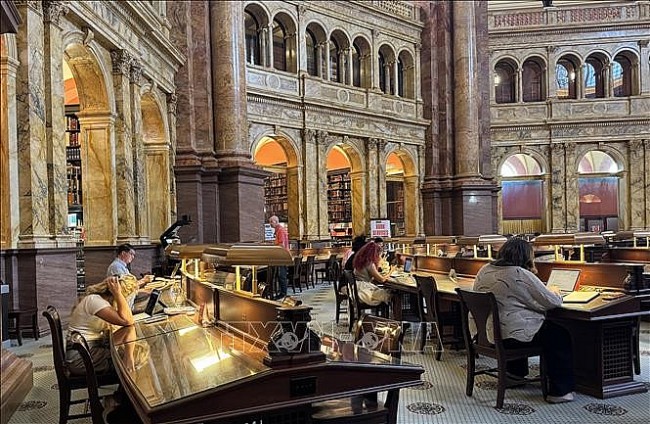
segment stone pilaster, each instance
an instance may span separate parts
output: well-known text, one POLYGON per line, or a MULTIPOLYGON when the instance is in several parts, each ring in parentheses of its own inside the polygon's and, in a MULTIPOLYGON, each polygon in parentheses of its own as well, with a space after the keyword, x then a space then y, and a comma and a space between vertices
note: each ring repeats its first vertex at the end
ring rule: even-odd
POLYGON ((643 141, 644 151, 644 188, 645 198, 645 227, 646 229, 650 228, 650 139, 646 139, 643 141))
MULTIPOLYGON (((648 77, 650 74, 650 62, 647 60, 639 60, 639 72, 642 77, 640 78, 641 84, 640 91, 639 89, 641 95, 646 95, 650 94, 650 78, 648 77)), ((650 55, 650 39, 639 40, 640 57, 644 58, 648 58, 650 55)))
MULTIPOLYGON (((377 176, 378 190, 376 195, 377 199, 377 217, 386 217, 388 213, 387 208, 386 183, 386 162, 387 158, 385 153, 386 151, 387 141, 384 139, 379 139, 377 143, 377 176)), ((368 218, 373 218, 375 215, 369 215, 368 218)), ((372 197, 368 198, 372 200, 372 197)))
MULTIPOLYGON (((134 238, 139 238, 141 244, 145 244, 151 239, 156 239, 160 234, 149 234, 149 227, 147 210, 150 205, 141 205, 139 200, 148 198, 146 191, 147 185, 145 167, 144 141, 142 136, 143 132, 143 123, 141 99, 142 73, 142 67, 138 60, 133 59, 126 74, 122 74, 122 84, 128 75, 130 110, 130 115, 124 114, 124 118, 130 120, 130 137, 127 148, 125 140, 124 154, 131 153, 131 178, 133 185, 128 195, 133 197, 134 201, 133 222, 126 227, 131 231, 134 238)), ((124 233, 124 237, 128 237, 128 233, 124 233)))
POLYGON ((551 178, 551 211, 552 215, 551 224, 551 233, 564 233, 567 231, 566 212, 567 207, 566 200, 566 167, 564 147, 561 143, 556 143, 551 146, 551 156, 550 160, 552 177, 551 178))
POLYGON ((18 164, 16 90, 16 79, 19 63, 16 57, 16 35, 7 33, 0 36, 3 38, 2 43, 3 52, 0 56, 0 109, 5 114, 0 121, 0 137, 3 141, 0 145, 0 249, 8 249, 15 248, 18 239, 20 218, 18 197, 19 191, 18 164))
MULTIPOLYGON (((322 151, 321 141, 324 141, 325 133, 318 135, 316 131, 311 129, 305 129, 303 132, 303 140, 302 151, 303 155, 302 162, 315 164, 314 170, 304 173, 303 194, 303 219, 305 224, 304 233, 307 237, 314 238, 321 233, 321 209, 323 209, 323 205, 327 206, 327 182, 326 157, 321 155, 322 151), (325 194, 324 203, 321 203, 321 195, 324 187, 325 194)), ((325 207, 325 225, 327 225, 327 208, 325 207)), ((288 198, 289 202, 299 200, 288 198)))
POLYGON ((296 165, 296 166, 287 167, 286 171, 288 212, 288 234, 291 239, 296 239, 301 238, 301 234, 303 234, 304 222, 302 218, 303 205, 300 201, 300 184, 303 180, 304 177, 301 166, 296 165))
POLYGON ((16 40, 20 63, 17 74, 16 95, 17 101, 18 153, 19 209, 20 222, 18 247, 54 247, 55 243, 50 237, 49 228, 49 190, 47 178, 47 141, 46 132, 45 89, 44 60, 44 26, 41 2, 29 0, 16 3, 23 23, 19 26, 16 40))
POLYGON ((565 170, 566 192, 564 194, 566 198, 566 231, 570 233, 577 232, 579 227, 579 215, 580 215, 578 178, 577 168, 573 165, 577 163, 576 158, 576 144, 572 142, 570 143, 565 143, 565 170))
MULTIPOLYGON (((178 219, 176 193, 176 180, 174 177, 174 166, 175 162, 177 141, 176 134, 177 108, 177 102, 178 98, 175 92, 166 95, 167 105, 167 112, 169 131, 169 165, 170 187, 169 193, 170 201, 170 216, 172 223, 178 219)), ((156 235, 149 235, 153 238, 156 235)))
POLYGON ((62 16, 66 14, 68 10, 67 6, 61 1, 48 0, 42 3, 44 24, 44 64, 45 108, 47 149, 49 220, 49 232, 57 237, 59 245, 64 244, 72 245, 73 241, 66 237, 62 240, 60 236, 67 232, 67 215, 68 211, 67 198, 68 181, 66 175, 66 157, 64 91, 63 72, 62 68, 63 54, 62 37, 60 23, 62 16))
POLYGON ((419 201, 419 176, 415 175, 411 175, 404 178, 404 192, 405 230, 407 236, 412 237, 410 236, 416 237, 419 233, 419 214, 418 212, 420 208, 419 201))
MULTIPOLYGON (((379 173, 379 169, 381 160, 379 155, 378 146, 379 140, 375 138, 371 138, 367 140, 366 147, 366 161, 367 183, 365 196, 368 200, 367 212, 369 217, 376 218, 383 217, 386 215, 380 215, 379 207, 381 202, 380 201, 379 182, 381 177, 379 173)), ((385 180, 385 175, 383 177, 385 180)))
MULTIPOLYGON (((116 146, 115 150, 117 201, 118 206, 117 213, 117 243, 134 243, 136 239, 136 232, 134 179, 134 147, 132 137, 133 120, 131 106, 131 90, 129 76, 133 56, 126 50, 111 50, 113 85, 115 96, 115 107, 116 111, 115 124, 115 134, 116 146)), ((140 209, 146 209, 146 205, 141 205, 140 209)))
POLYGON ((357 171, 353 172, 350 172, 352 200, 352 223, 354 234, 369 234, 369 217, 366 213, 366 204, 365 187, 367 183, 365 173, 362 171, 357 171))
POLYGON ((648 144, 647 140, 632 140, 628 142, 628 152, 629 158, 628 163, 631 164, 628 174, 629 182, 629 191, 630 229, 643 229, 647 228, 648 222, 646 218, 648 199, 647 201, 649 185, 646 179, 647 172, 647 159, 648 151, 644 148, 644 144, 648 144))

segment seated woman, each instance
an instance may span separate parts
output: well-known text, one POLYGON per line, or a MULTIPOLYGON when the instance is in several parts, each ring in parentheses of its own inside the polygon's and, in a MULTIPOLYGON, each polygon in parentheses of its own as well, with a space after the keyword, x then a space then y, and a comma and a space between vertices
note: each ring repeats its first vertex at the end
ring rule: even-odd
POLYGON ((383 303, 389 304, 391 296, 389 292, 376 286, 372 281, 382 283, 390 279, 389 277, 381 275, 378 268, 382 248, 376 242, 372 241, 366 244, 356 253, 353 261, 354 273, 356 278, 359 300, 365 304, 374 306, 383 303))
MULTIPOLYGON (((88 343, 96 373, 114 372, 109 347, 108 337, 111 325, 124 326, 130 326, 135 322, 127 299, 134 297, 138 288, 137 280, 131 276, 126 275, 119 278, 110 276, 100 283, 87 287, 86 296, 82 298, 74 308, 70 317, 68 332, 77 331, 82 334, 88 343)), ((82 359, 75 350, 67 349, 66 356, 66 362, 71 373, 81 375, 86 373, 82 359)))
MULTIPOLYGON (((574 383, 571 338, 569 333, 561 326, 545 319, 545 311, 561 306, 562 298, 557 287, 547 287, 535 274, 533 246, 521 238, 510 238, 499 250, 497 260, 482 267, 476 277, 473 289, 482 292, 493 292, 499 307, 499 316, 504 346, 514 348, 523 347, 530 343, 541 344, 548 369, 549 388, 547 401, 551 403, 567 402, 573 400, 574 383)), ((507 371, 512 378, 524 378, 528 373, 528 363, 525 359, 509 362, 507 371)), ((488 337, 493 333, 488 327, 488 337)))

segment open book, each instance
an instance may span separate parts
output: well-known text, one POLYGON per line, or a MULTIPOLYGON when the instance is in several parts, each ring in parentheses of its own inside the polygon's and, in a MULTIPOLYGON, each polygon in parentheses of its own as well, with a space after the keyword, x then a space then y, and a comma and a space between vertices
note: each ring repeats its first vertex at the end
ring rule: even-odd
POLYGON ((595 291, 574 291, 563 297, 563 303, 586 303, 590 301, 599 296, 599 293, 595 291))

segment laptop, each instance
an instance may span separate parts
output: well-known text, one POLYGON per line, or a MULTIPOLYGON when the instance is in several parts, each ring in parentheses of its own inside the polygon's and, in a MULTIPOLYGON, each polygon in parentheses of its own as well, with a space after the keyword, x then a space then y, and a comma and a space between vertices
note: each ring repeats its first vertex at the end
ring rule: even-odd
POLYGON ((133 315, 134 321, 141 321, 145 319, 150 318, 154 315, 154 311, 157 305, 159 304, 164 307, 160 299, 161 295, 161 290, 154 289, 149 296, 146 307, 143 312, 137 313, 133 315))
POLYGON ((403 272, 408 274, 409 273, 411 272, 412 268, 412 263, 413 259, 409 257, 408 256, 405 260, 403 268, 403 272))
POLYGON ((547 284, 550 285, 554 285, 558 287, 564 303, 587 303, 599 295, 599 293, 594 291, 576 291, 581 270, 577 269, 552 269, 547 284))

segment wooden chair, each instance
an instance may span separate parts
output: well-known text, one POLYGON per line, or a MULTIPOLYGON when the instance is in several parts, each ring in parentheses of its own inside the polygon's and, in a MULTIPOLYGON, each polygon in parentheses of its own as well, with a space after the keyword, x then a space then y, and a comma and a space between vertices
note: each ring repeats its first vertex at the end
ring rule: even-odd
POLYGON ((474 384, 474 376, 484 374, 489 375, 498 379, 496 409, 502 409, 504 401, 505 389, 509 387, 520 386, 522 381, 509 381, 506 374, 506 366, 509 361, 536 356, 540 356, 540 378, 525 379, 525 382, 542 381, 542 392, 545 399, 547 390, 545 365, 541 345, 518 348, 504 348, 500 327, 498 305, 493 294, 489 292, 479 292, 455 288, 461 300, 461 316, 463 324, 463 331, 467 353, 467 371, 466 396, 472 396, 474 384), (497 360, 497 367, 478 371, 476 369, 475 360, 478 353, 497 360), (474 320, 478 333, 474 336, 470 335, 469 318, 470 313, 474 320), (488 340, 487 328, 490 320, 493 326, 494 344, 488 340))
POLYGON ((324 268, 315 269, 316 280, 318 283, 319 279, 321 283, 326 280, 331 283, 335 283, 338 281, 340 270, 340 266, 336 254, 331 254, 324 268))
POLYGON ((457 305, 452 303, 452 309, 447 311, 443 311, 440 305, 437 289, 437 285, 434 278, 430 276, 423 276, 415 275, 416 283, 420 300, 419 306, 421 321, 426 324, 421 332, 420 351, 424 351, 428 329, 426 323, 430 323, 433 325, 432 332, 435 333, 437 341, 435 355, 436 360, 440 361, 444 344, 450 344, 458 345, 463 343, 462 335, 457 334, 456 328, 460 325, 460 313, 458 308, 453 307, 457 305), (447 330, 451 329, 451 333, 447 330))
POLYGON ((301 293, 302 292, 301 283, 302 277, 301 279, 302 257, 298 256, 294 257, 294 261, 293 272, 290 279, 290 283, 294 294, 296 293, 296 284, 298 287, 301 293))
MULTIPOLYGON (((87 399, 82 399, 71 401, 71 394, 72 390, 87 389, 86 375, 72 375, 67 368, 65 361, 65 349, 60 317, 57 310, 52 306, 47 306, 46 310, 41 314, 47 319, 52 335, 52 341, 53 359, 59 390, 60 409, 59 418, 59 424, 65 424, 68 420, 73 419, 87 417, 91 416, 90 413, 80 414, 70 414, 70 406, 74 404, 86 403, 87 399)), ((119 380, 114 373, 97 375, 98 384, 105 385, 118 384, 119 380)))
MULTIPOLYGON (((337 261, 331 266, 337 268, 333 273, 338 276, 332 285, 335 295, 335 318, 337 325, 339 322, 339 316, 341 311, 341 304, 348 300, 348 294, 342 291, 343 287, 346 287, 346 283, 339 281, 338 277, 339 273, 338 269, 339 265, 337 261)), ((350 313, 350 307, 348 301, 347 308, 342 312, 350 313)))
MULTIPOLYGON (((385 424, 397 422, 397 412, 399 400, 399 390, 392 390, 387 393, 385 402, 379 402, 375 393, 316 403, 312 405, 312 424, 385 424)), ((354 334, 355 342, 367 348, 397 358, 401 358, 401 349, 404 335, 401 323, 390 319, 371 315, 364 315, 355 323, 354 334)))
POLYGON ((348 290, 348 304, 349 326, 349 331, 352 331, 353 323, 360 318, 363 310, 371 310, 376 315, 388 317, 389 311, 389 306, 383 303, 379 305, 369 305, 360 301, 356 283, 356 279, 353 271, 345 270, 343 274, 348 290))
POLYGON ((19 346, 22 346, 22 342, 23 332, 27 330, 31 331, 32 336, 35 340, 39 340, 38 316, 38 309, 34 307, 31 308, 19 308, 10 310, 7 315, 8 325, 8 331, 10 336, 15 333, 19 346))
POLYGON ((71 343, 71 348, 77 351, 82 358, 86 372, 85 377, 88 390, 88 396, 91 412, 92 424, 119 423, 131 423, 135 424, 143 422, 139 420, 135 411, 128 403, 121 405, 111 396, 99 397, 99 387, 97 378, 87 342, 81 334, 75 331, 71 333, 70 339, 71 343))
POLYGON ((304 282, 307 289, 309 288, 309 284, 311 281, 312 287, 315 287, 314 278, 314 268, 315 256, 309 255, 306 259, 305 263, 301 265, 301 283, 304 282))

